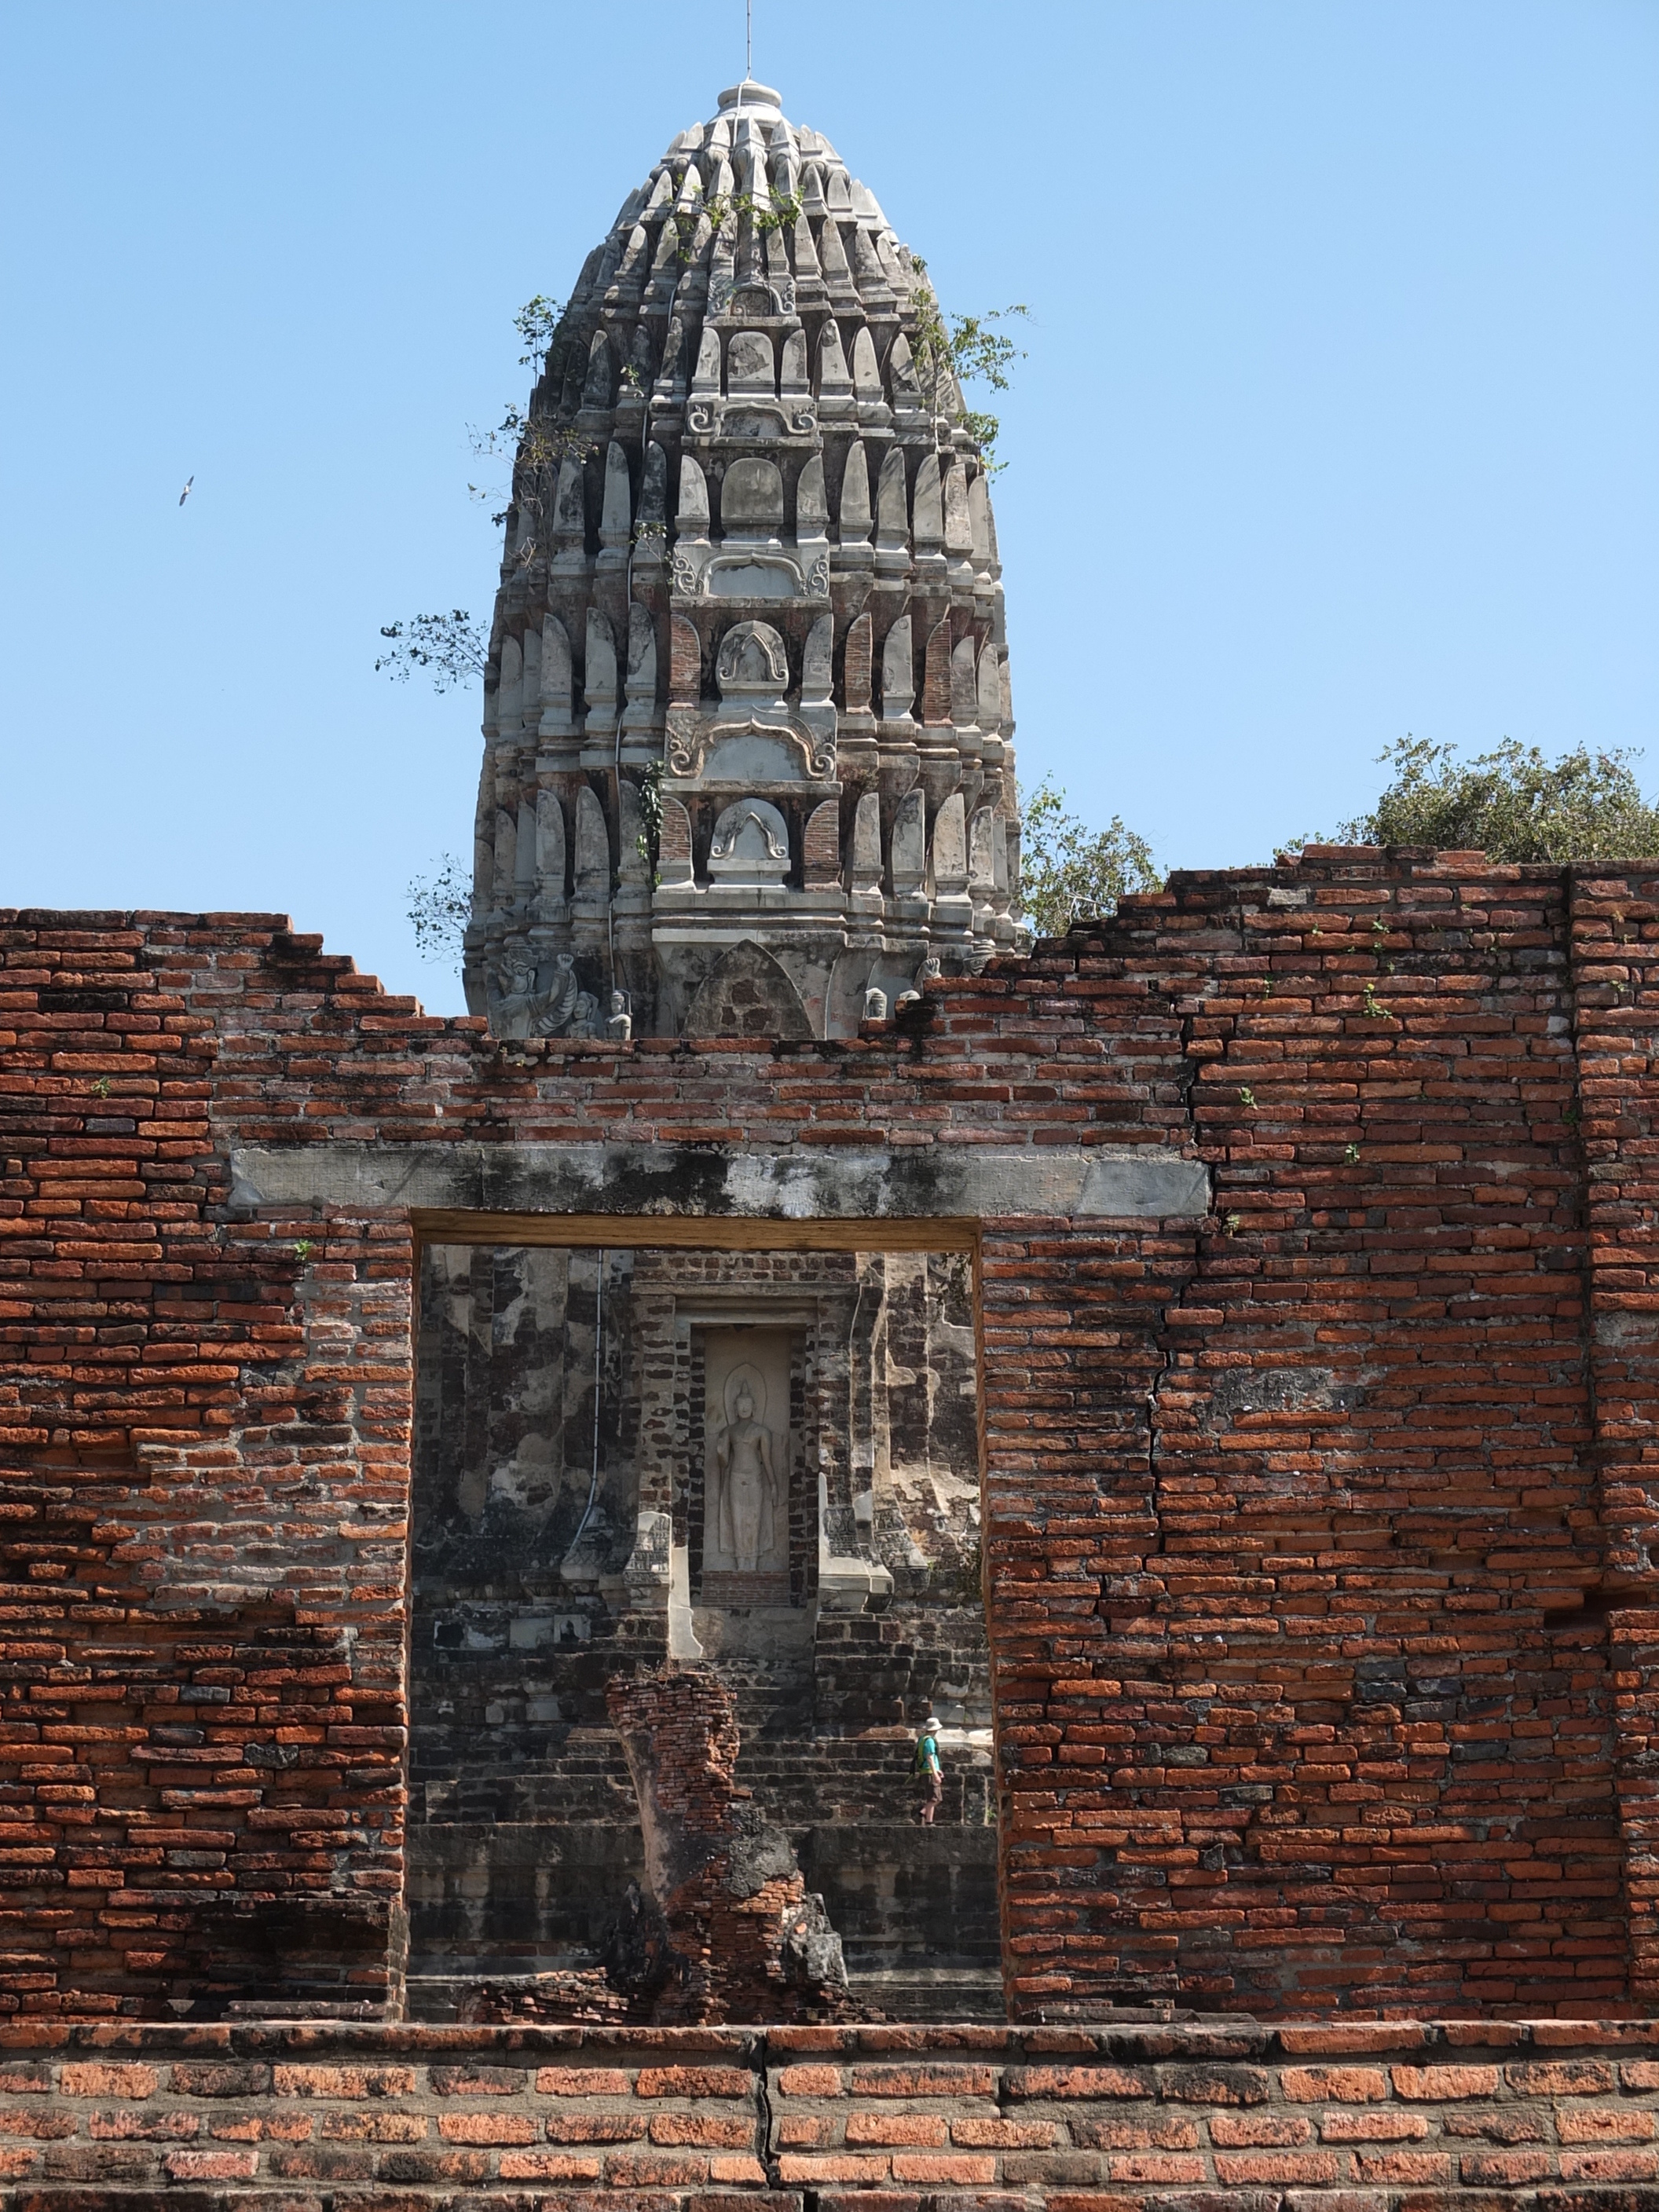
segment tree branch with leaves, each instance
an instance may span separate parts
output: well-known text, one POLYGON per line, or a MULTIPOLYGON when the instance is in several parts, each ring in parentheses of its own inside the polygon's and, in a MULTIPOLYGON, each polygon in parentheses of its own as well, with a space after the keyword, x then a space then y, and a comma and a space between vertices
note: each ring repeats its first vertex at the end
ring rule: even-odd
MULTIPOLYGON (((1593 750, 1582 744, 1551 760, 1539 748, 1507 738, 1488 751, 1462 758, 1455 746, 1405 737, 1377 757, 1393 773, 1370 810, 1340 826, 1337 842, 1422 846, 1437 849, 1480 849, 1498 862, 1554 862, 1647 857, 1659 853, 1659 811, 1644 799, 1631 763, 1640 755, 1626 747, 1593 750)), ((1285 848, 1291 854, 1317 839, 1304 836, 1285 848)))
POLYGON ((934 412, 951 415, 975 439, 992 473, 1006 465, 994 459, 1000 418, 989 412, 969 410, 961 404, 961 386, 969 382, 982 383, 996 392, 1011 390, 1012 366, 1028 356, 1011 336, 992 326, 1012 319, 1030 320, 1030 308, 1020 302, 976 315, 944 316, 923 259, 914 255, 911 261, 919 280, 912 289, 911 303, 915 319, 914 356, 934 412))
POLYGON ((1062 936, 1075 920, 1111 915, 1124 894, 1158 890, 1164 881, 1148 842, 1115 815, 1103 830, 1092 830, 1066 809, 1065 792, 1045 777, 1029 795, 1022 795, 1021 896, 1025 915, 1040 935, 1062 936))

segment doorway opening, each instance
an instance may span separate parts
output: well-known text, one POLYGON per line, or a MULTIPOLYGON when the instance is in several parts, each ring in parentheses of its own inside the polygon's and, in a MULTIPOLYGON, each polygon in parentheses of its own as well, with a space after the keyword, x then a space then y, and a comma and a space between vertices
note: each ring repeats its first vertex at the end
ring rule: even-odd
POLYGON ((711 1667, 734 1700, 741 1739, 736 1779, 763 1818, 786 1833, 843 1948, 854 2009, 890 2018, 1001 2016, 989 1662, 981 1584, 978 1335, 972 1231, 940 1224, 931 1245, 878 1246, 869 1224, 516 1222, 449 1216, 424 1232, 421 1266, 411 1565, 410 2011, 451 2018, 472 1983, 585 1966, 605 1956, 629 1884, 645 1880, 639 1808, 605 1699, 611 1678, 670 1660, 711 1667), (926 1723, 937 1722, 945 1795, 930 1826, 912 1754, 926 1723))

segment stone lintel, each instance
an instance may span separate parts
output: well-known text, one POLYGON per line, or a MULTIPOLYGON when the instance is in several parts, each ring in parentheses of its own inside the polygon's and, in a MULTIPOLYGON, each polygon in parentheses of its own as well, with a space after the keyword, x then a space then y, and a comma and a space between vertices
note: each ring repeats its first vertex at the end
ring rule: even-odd
POLYGON ((418 1212, 753 1218, 781 1221, 1040 1218, 1151 1219, 1203 1217, 1211 1206, 1206 1166, 1164 1147, 837 1146, 834 1151, 748 1152, 713 1146, 513 1143, 471 1145, 323 1142, 294 1146, 232 1146, 233 1205, 252 1207, 302 1205, 418 1212))

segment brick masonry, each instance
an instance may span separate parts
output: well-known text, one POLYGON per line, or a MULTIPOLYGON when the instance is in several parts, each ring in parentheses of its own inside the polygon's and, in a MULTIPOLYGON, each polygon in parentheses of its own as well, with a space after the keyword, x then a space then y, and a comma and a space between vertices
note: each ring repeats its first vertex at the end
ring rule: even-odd
POLYGON ((740 2204, 913 2212, 947 2201, 1007 2212, 1044 2203, 1053 2212, 1417 2212, 1521 2203, 1545 2212, 1629 2212, 1654 2203, 1659 2178, 1659 2027, 1653 2024, 1331 2022, 1267 2027, 1212 2021, 1082 2029, 781 2027, 747 2030, 113 2025, 0 2029, 0 2212, 50 2212, 101 2201, 225 2212, 248 2203, 304 2212, 409 2212, 424 2204, 568 2212, 619 2200, 646 2212, 735 2212, 740 2204))
POLYGON ((845 1043, 494 1043, 478 1021, 429 1019, 272 916, 0 913, 0 1428, 7 1559, 0 1761, 0 2002, 15 2011, 141 2016, 331 1993, 395 2003, 403 1883, 412 1228, 406 1213, 234 1204, 230 1146, 630 1141, 833 1158, 837 1147, 1142 1146, 1201 1160, 1214 1189, 1205 1221, 993 1218, 981 1223, 988 1597, 1001 1778, 1005 1963, 1015 2013, 1154 1993, 1243 2013, 1620 2016, 1646 2008, 1656 1984, 1654 1376, 1659 1311, 1652 1131, 1659 876, 1317 848, 1297 869, 1192 876, 1024 962, 1002 961, 845 1043))

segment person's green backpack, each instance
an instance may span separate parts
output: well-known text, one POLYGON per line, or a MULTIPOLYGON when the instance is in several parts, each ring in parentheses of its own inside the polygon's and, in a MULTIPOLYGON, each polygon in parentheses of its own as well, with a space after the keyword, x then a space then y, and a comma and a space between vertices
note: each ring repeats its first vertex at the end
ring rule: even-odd
POLYGON ((934 1761, 938 1760, 938 1747, 936 1740, 931 1735, 924 1734, 917 1740, 913 1758, 913 1775, 924 1776, 929 1773, 928 1755, 930 1749, 934 1761))

